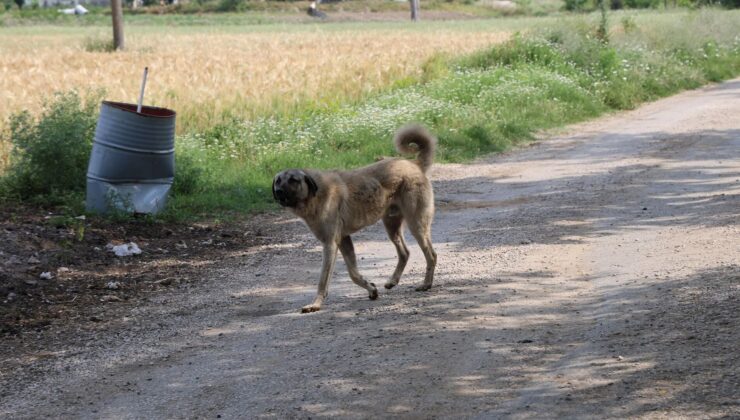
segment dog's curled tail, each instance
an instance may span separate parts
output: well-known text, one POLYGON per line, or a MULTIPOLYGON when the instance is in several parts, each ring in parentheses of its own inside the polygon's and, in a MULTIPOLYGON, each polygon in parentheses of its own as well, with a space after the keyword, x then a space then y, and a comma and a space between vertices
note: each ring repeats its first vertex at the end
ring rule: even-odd
POLYGON ((427 129, 420 125, 406 125, 398 130, 394 137, 394 143, 398 152, 402 154, 418 153, 417 159, 417 163, 425 174, 433 163, 437 140, 427 129), (413 143, 417 147, 411 147, 413 143))

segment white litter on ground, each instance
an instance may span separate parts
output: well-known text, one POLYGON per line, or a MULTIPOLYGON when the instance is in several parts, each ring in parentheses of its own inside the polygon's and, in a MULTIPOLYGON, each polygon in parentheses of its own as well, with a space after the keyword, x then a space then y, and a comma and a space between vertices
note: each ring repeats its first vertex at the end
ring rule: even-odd
POLYGON ((136 243, 130 241, 130 243, 118 245, 114 245, 109 243, 106 247, 111 251, 115 253, 115 256, 122 257, 141 254, 142 252, 136 243))

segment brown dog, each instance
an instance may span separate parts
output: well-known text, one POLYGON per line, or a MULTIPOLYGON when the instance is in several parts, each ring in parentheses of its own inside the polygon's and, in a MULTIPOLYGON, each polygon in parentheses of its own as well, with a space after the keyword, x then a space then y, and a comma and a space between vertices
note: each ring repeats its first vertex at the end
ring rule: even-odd
POLYGON ((359 169, 348 171, 320 171, 305 169, 291 169, 283 171, 275 176, 272 187, 274 197, 279 203, 304 220, 312 232, 323 244, 323 261, 317 296, 312 304, 302 307, 302 313, 318 311, 327 295, 329 278, 333 272, 337 249, 341 251, 353 282, 367 290, 372 301, 379 296, 375 285, 365 280, 358 272, 351 234, 382 219, 389 237, 398 252, 398 263, 392 276, 385 286, 388 290, 397 285, 408 260, 409 252, 403 237, 403 226, 405 222, 421 248, 426 260, 426 273, 424 281, 416 290, 423 291, 431 289, 437 256, 432 247, 431 226, 434 213, 434 202, 432 186, 426 174, 433 161, 436 144, 436 139, 421 126, 405 126, 395 134, 394 143, 399 153, 419 152, 415 161, 398 158, 389 158, 359 169))

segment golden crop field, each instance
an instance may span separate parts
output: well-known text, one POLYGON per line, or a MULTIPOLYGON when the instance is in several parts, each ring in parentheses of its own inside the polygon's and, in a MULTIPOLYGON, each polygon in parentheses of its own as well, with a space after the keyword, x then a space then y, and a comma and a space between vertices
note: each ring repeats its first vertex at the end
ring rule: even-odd
POLYGON ((20 30, 0 31, 0 93, 0 117, 3 121, 12 113, 23 109, 38 110, 44 98, 57 91, 106 89, 105 99, 134 102, 137 98, 141 74, 146 65, 150 70, 145 103, 177 110, 179 129, 204 128, 217 122, 225 115, 244 117, 286 109, 305 102, 346 100, 374 90, 402 77, 419 72, 421 64, 435 53, 464 53, 504 40, 508 35, 500 30, 466 31, 383 29, 356 30, 351 28, 327 29, 313 27, 299 30, 274 28, 268 30, 236 32, 214 30, 191 33, 181 28, 132 28, 127 31, 126 52, 87 52, 86 45, 93 39, 102 39, 107 33, 98 28, 37 28, 28 31, 20 30))

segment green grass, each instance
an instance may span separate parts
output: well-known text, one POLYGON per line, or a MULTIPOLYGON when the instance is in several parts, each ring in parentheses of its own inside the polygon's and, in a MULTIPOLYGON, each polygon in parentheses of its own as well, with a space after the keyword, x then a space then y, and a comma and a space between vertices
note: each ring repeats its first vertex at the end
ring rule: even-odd
MULTIPOLYGON (((163 218, 171 221, 197 217, 214 217, 274 209, 270 188, 273 174, 288 167, 351 168, 370 163, 377 157, 395 155, 390 139, 397 126, 410 122, 422 122, 438 135, 440 141, 437 162, 463 162, 483 154, 500 151, 533 139, 536 132, 587 119, 615 110, 630 109, 643 102, 740 75, 740 38, 736 30, 740 15, 738 11, 705 10, 679 13, 609 13, 609 44, 597 39, 598 14, 561 20, 525 18, 506 20, 510 28, 538 26, 542 28, 517 35, 511 41, 465 57, 435 56, 423 66, 423 75, 399 80, 379 93, 353 101, 318 107, 309 104, 285 112, 244 120, 233 119, 208 129, 177 136, 177 173, 174 198, 163 218)), ((419 25, 413 30, 454 29, 470 25, 491 25, 490 20, 419 25)), ((365 30, 387 30, 398 23, 363 24, 365 30)), ((346 30, 346 23, 326 27, 346 30)), ((300 24, 295 30, 306 30, 300 24)))

